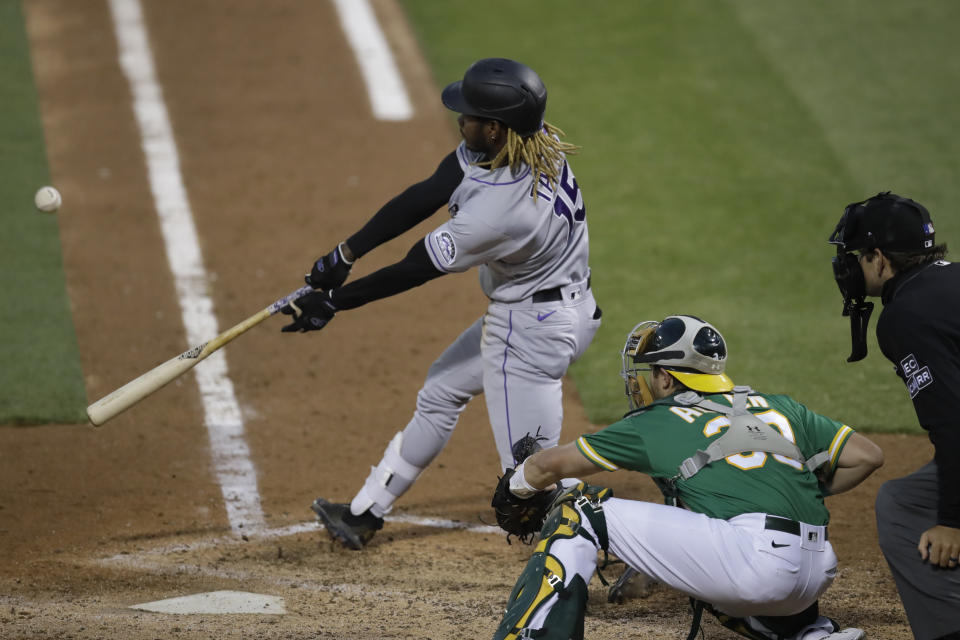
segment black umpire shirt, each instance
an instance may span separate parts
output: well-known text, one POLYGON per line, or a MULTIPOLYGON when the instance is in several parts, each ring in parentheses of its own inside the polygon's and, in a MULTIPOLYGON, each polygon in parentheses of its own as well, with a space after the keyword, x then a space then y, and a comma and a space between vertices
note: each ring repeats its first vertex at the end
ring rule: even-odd
POLYGON ((877 325, 877 338, 882 352, 894 364, 896 372, 904 381, 911 396, 920 425, 927 431, 934 446, 939 485, 938 524, 960 529, 960 264, 940 261, 899 273, 884 284, 882 295, 883 309, 877 325))

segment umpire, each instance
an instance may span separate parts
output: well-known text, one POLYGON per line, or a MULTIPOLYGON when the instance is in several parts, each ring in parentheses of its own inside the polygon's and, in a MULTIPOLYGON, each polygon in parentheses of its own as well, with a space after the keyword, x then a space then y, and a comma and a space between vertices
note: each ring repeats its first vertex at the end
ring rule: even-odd
POLYGON ((907 387, 921 426, 927 431, 935 449, 934 459, 908 476, 886 482, 879 491, 876 502, 879 543, 892 572, 914 635, 919 640, 960 640, 960 573, 957 569, 960 552, 960 344, 960 265, 945 261, 946 244, 935 245, 934 227, 927 209, 915 201, 886 191, 866 200, 848 205, 829 241, 838 247, 833 263, 835 278, 844 298, 844 315, 850 317, 853 348, 849 362, 866 357, 866 329, 873 306, 865 297, 880 297, 883 304, 876 331, 879 346, 907 387))

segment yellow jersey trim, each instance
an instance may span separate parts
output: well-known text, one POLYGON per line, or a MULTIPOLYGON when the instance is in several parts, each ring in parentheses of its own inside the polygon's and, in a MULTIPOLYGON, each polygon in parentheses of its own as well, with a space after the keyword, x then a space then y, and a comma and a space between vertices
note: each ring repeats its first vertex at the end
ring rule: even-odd
POLYGON ((614 471, 620 468, 596 452, 589 444, 582 435, 576 442, 577 449, 589 460, 596 465, 608 471, 614 471))
POLYGON ((841 429, 836 433, 829 448, 831 468, 835 468, 836 466, 840 451, 844 443, 854 432, 849 426, 843 425, 841 429))

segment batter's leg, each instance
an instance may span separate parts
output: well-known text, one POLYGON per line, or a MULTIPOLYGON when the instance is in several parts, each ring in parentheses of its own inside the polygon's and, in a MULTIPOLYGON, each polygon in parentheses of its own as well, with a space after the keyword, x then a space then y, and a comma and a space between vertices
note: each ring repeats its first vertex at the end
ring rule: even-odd
MULTIPOLYGON (((536 324, 536 311, 517 310, 491 305, 486 316, 482 343, 483 363, 483 386, 488 416, 503 469, 516 466, 512 453, 513 444, 527 434, 539 433, 544 439, 541 444, 546 448, 557 445, 560 438, 563 415, 561 378, 572 355, 572 341, 551 343, 546 335, 532 335, 531 321, 536 324), (533 347, 532 338, 538 338, 541 344, 539 349, 533 347)), ((550 318, 552 324, 559 326, 554 319, 565 312, 561 309, 550 318)), ((541 333, 549 332, 549 327, 542 327, 541 333)))
POLYGON ((876 499, 876 512, 879 544, 892 573, 912 630, 916 640, 931 640, 960 631, 960 570, 946 570, 922 561, 917 548, 922 533, 935 525, 939 492, 936 463, 932 461, 915 472, 905 477, 888 481, 881 486, 876 499))
POLYGON ((590 291, 574 303, 556 306, 545 304, 522 308, 491 304, 485 317, 482 343, 483 365, 483 386, 488 415, 503 469, 516 466, 512 453, 512 445, 528 433, 535 434, 539 429, 544 448, 559 444, 563 420, 562 379, 569 367, 586 349, 600 326, 600 314, 590 291))
POLYGON ((350 511, 354 515, 359 515, 369 510, 374 516, 381 517, 390 511, 395 501, 411 487, 421 473, 440 452, 449 440, 463 410, 470 399, 482 391, 482 367, 480 349, 482 322, 478 320, 459 336, 430 367, 423 387, 418 394, 416 411, 409 424, 390 441, 379 464, 373 467, 365 483, 351 503, 350 511))

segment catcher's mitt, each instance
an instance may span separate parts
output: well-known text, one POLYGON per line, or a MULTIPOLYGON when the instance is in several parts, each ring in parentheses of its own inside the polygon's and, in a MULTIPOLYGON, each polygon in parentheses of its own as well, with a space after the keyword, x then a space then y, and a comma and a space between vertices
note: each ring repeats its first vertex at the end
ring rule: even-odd
POLYGON ((533 436, 528 431, 527 434, 512 445, 512 453, 515 466, 523 462, 526 458, 542 449, 540 442, 548 439, 544 436, 540 435, 540 426, 537 431, 533 436))
MULTIPOLYGON (((549 508, 556 496, 557 491, 542 491, 526 499, 517 497, 510 490, 510 480, 516 469, 506 469, 504 476, 500 478, 494 493, 491 505, 494 509, 498 525, 508 533, 507 540, 509 544, 511 535, 517 536, 520 541, 526 544, 531 543, 535 534, 540 530, 549 508)), ((540 435, 539 427, 535 435, 528 433, 513 445, 512 450, 515 464, 518 465, 531 455, 542 449, 540 441, 547 439, 540 435)))
POLYGON ((510 479, 515 473, 515 469, 507 469, 499 481, 494 493, 491 505, 494 509, 498 525, 508 533, 506 542, 510 543, 510 536, 515 535, 522 543, 531 544, 536 533, 540 531, 549 509, 557 495, 557 490, 539 492, 526 499, 519 498, 510 491, 510 479))

